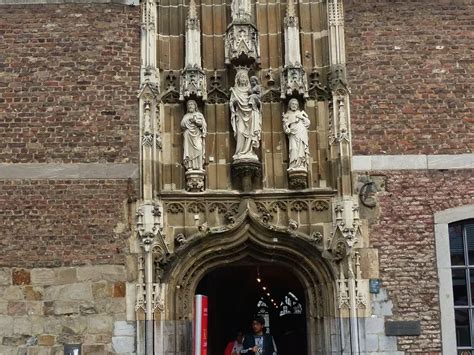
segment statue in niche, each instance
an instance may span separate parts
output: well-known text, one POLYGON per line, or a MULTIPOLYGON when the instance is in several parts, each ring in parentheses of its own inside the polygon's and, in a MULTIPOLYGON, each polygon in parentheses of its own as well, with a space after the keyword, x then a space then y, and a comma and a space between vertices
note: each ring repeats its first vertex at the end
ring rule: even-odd
POLYGON ((238 20, 250 20, 251 14, 252 13, 251 6, 251 1, 249 0, 232 0, 231 7, 231 17, 233 21, 238 20))
POLYGON ((198 109, 197 103, 193 100, 189 100, 187 103, 187 112, 184 116, 181 122, 181 126, 183 130, 183 161, 186 171, 190 170, 197 171, 204 171, 203 167, 205 156, 205 139, 207 132, 207 125, 204 116, 198 109))
POLYGON ((309 148, 308 129, 310 125, 310 121, 308 115, 303 111, 299 109, 299 103, 297 99, 293 98, 289 102, 288 108, 287 112, 283 114, 283 128, 288 137, 289 145, 289 166, 288 171, 307 171, 309 162, 309 148))
POLYGON ((231 123, 236 141, 236 150, 233 157, 234 161, 245 160, 259 161, 255 151, 260 146, 262 120, 261 109, 261 89, 257 77, 253 76, 250 80, 248 74, 248 69, 238 69, 235 79, 235 86, 230 89, 231 93, 230 101, 231 119, 231 123))

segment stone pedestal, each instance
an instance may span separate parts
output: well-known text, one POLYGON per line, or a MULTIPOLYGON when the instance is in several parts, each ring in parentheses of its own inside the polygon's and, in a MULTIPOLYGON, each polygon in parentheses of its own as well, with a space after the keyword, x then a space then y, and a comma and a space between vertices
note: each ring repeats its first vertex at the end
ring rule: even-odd
POLYGON ((186 184, 186 190, 190 192, 203 192, 205 188, 205 171, 199 170, 189 170, 185 172, 186 184))
POLYGON ((295 170, 289 170, 288 173, 288 184, 290 189, 306 189, 308 186, 308 175, 307 171, 295 170))
POLYGON ((252 191, 255 187, 257 181, 256 180, 261 177, 262 171, 261 164, 259 161, 251 160, 237 160, 232 163, 232 173, 234 180, 241 188, 245 192, 252 191))

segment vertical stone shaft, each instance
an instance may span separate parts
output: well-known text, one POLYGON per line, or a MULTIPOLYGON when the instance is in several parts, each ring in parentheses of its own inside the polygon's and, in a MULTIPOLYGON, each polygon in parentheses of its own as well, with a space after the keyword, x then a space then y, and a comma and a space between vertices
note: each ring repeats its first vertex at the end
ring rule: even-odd
POLYGON ((197 16, 197 13, 195 1, 191 0, 189 6, 189 10, 188 17, 186 21, 186 34, 185 39, 186 43, 185 58, 185 67, 201 67, 201 45, 200 26, 200 22, 197 16))
POLYGON ((352 153, 351 144, 351 134, 349 100, 349 91, 346 83, 344 26, 343 5, 342 0, 330 0, 328 3, 328 12, 330 57, 329 55, 331 71, 329 78, 329 86, 332 96, 330 105, 331 115, 329 124, 331 129, 330 136, 330 156, 332 167, 332 174, 335 181, 339 196, 352 195, 351 160, 352 153))

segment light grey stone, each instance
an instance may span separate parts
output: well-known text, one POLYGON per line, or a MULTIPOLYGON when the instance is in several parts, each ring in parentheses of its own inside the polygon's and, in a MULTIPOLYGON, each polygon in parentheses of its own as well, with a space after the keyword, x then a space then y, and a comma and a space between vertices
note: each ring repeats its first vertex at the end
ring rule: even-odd
POLYGON ((71 315, 78 314, 79 312, 79 306, 77 302, 71 301, 55 301, 54 304, 53 309, 53 313, 56 315, 71 315))
POLYGON ((125 321, 116 321, 114 324, 114 336, 135 336, 135 327, 133 323, 129 323, 125 321))
POLYGON ((0 285, 11 285, 12 283, 11 273, 11 269, 9 268, 0 268, 0 285))
POLYGON ((62 330, 68 333, 73 334, 83 334, 86 330, 88 326, 88 320, 86 317, 76 316, 71 316, 69 317, 65 317, 62 322, 63 329, 62 330))
POLYGON ((3 293, 3 299, 6 300, 23 300, 24 298, 23 291, 22 293, 21 287, 17 286, 10 286, 5 289, 3 293))
POLYGON ((92 333, 109 333, 111 334, 113 330, 113 321, 111 316, 103 315, 104 314, 100 315, 92 316, 88 317, 88 331, 92 333))
POLYGON ((15 317, 13 320, 13 333, 16 334, 32 334, 32 324, 28 317, 15 317))
POLYGON ((382 351, 396 351, 397 349, 397 339, 396 337, 388 336, 379 336, 379 350, 382 351))
POLYGON ((85 300, 92 300, 93 296, 92 293, 91 284, 87 282, 85 283, 77 283, 58 286, 52 286, 45 288, 44 300, 62 300, 66 301, 85 300))
POLYGON ((61 268, 57 270, 56 271, 56 279, 58 284, 69 284, 76 283, 77 281, 76 268, 61 268))
POLYGON ((461 220, 466 219, 474 218, 474 204, 466 205, 458 207, 448 209, 435 213, 434 218, 436 224, 446 224, 461 220))
POLYGON ((54 285, 56 282, 56 278, 55 273, 53 269, 43 268, 37 268, 31 270, 31 281, 33 285, 54 285))
MULTIPOLYGON (((48 179, 100 179, 104 178, 113 179, 119 179, 134 178, 138 176, 138 165, 126 163, 72 163, 68 164, 58 163, 23 163, 7 164, 0 164, 0 179, 39 179, 43 178, 48 179)), ((10 1, 18 3, 19 0, 0 0, 0 4, 5 4, 5 1, 10 1)), ((64 0, 58 3, 64 3, 64 0)))
POLYGON ((13 317, 5 315, 0 315, 0 335, 5 336, 9 336, 13 334, 13 317))
POLYGON ((372 163, 371 156, 353 156, 352 161, 352 167, 354 171, 368 171, 372 170, 372 163))
POLYGON ((112 340, 113 350, 118 353, 130 353, 135 351, 135 341, 134 337, 113 337, 112 340))
POLYGON ((427 155, 389 155, 385 156, 379 155, 374 155, 371 159, 372 170, 408 170, 427 169, 427 155))
POLYGON ((366 351, 372 352, 373 351, 378 351, 379 347, 378 343, 379 337, 378 335, 374 334, 369 334, 367 335, 366 336, 366 351))
POLYGON ((428 169, 474 169, 474 154, 458 154, 454 155, 427 155, 428 163, 428 169))
POLYGON ((366 329, 366 334, 383 334, 384 332, 384 319, 382 318, 371 317, 366 319, 365 325, 366 329))
POLYGON ((100 281, 102 280, 114 282, 119 281, 125 281, 126 275, 125 267, 121 265, 99 265, 97 266, 88 266, 77 268, 77 277, 78 281, 100 281))

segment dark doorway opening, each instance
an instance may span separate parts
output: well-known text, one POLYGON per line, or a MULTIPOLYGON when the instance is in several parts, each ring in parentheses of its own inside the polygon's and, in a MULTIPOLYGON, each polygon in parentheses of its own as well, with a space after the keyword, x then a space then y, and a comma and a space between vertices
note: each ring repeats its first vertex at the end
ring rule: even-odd
POLYGON ((269 331, 273 336, 277 345, 279 355, 307 355, 305 291, 303 287, 295 275, 286 268, 272 264, 264 265, 247 265, 231 266, 217 269, 207 274, 200 282, 195 293, 208 296, 209 310, 208 355, 222 355, 228 342, 232 340, 236 332, 240 330, 247 334, 251 333, 250 326, 253 315, 260 314, 265 318, 269 331))

